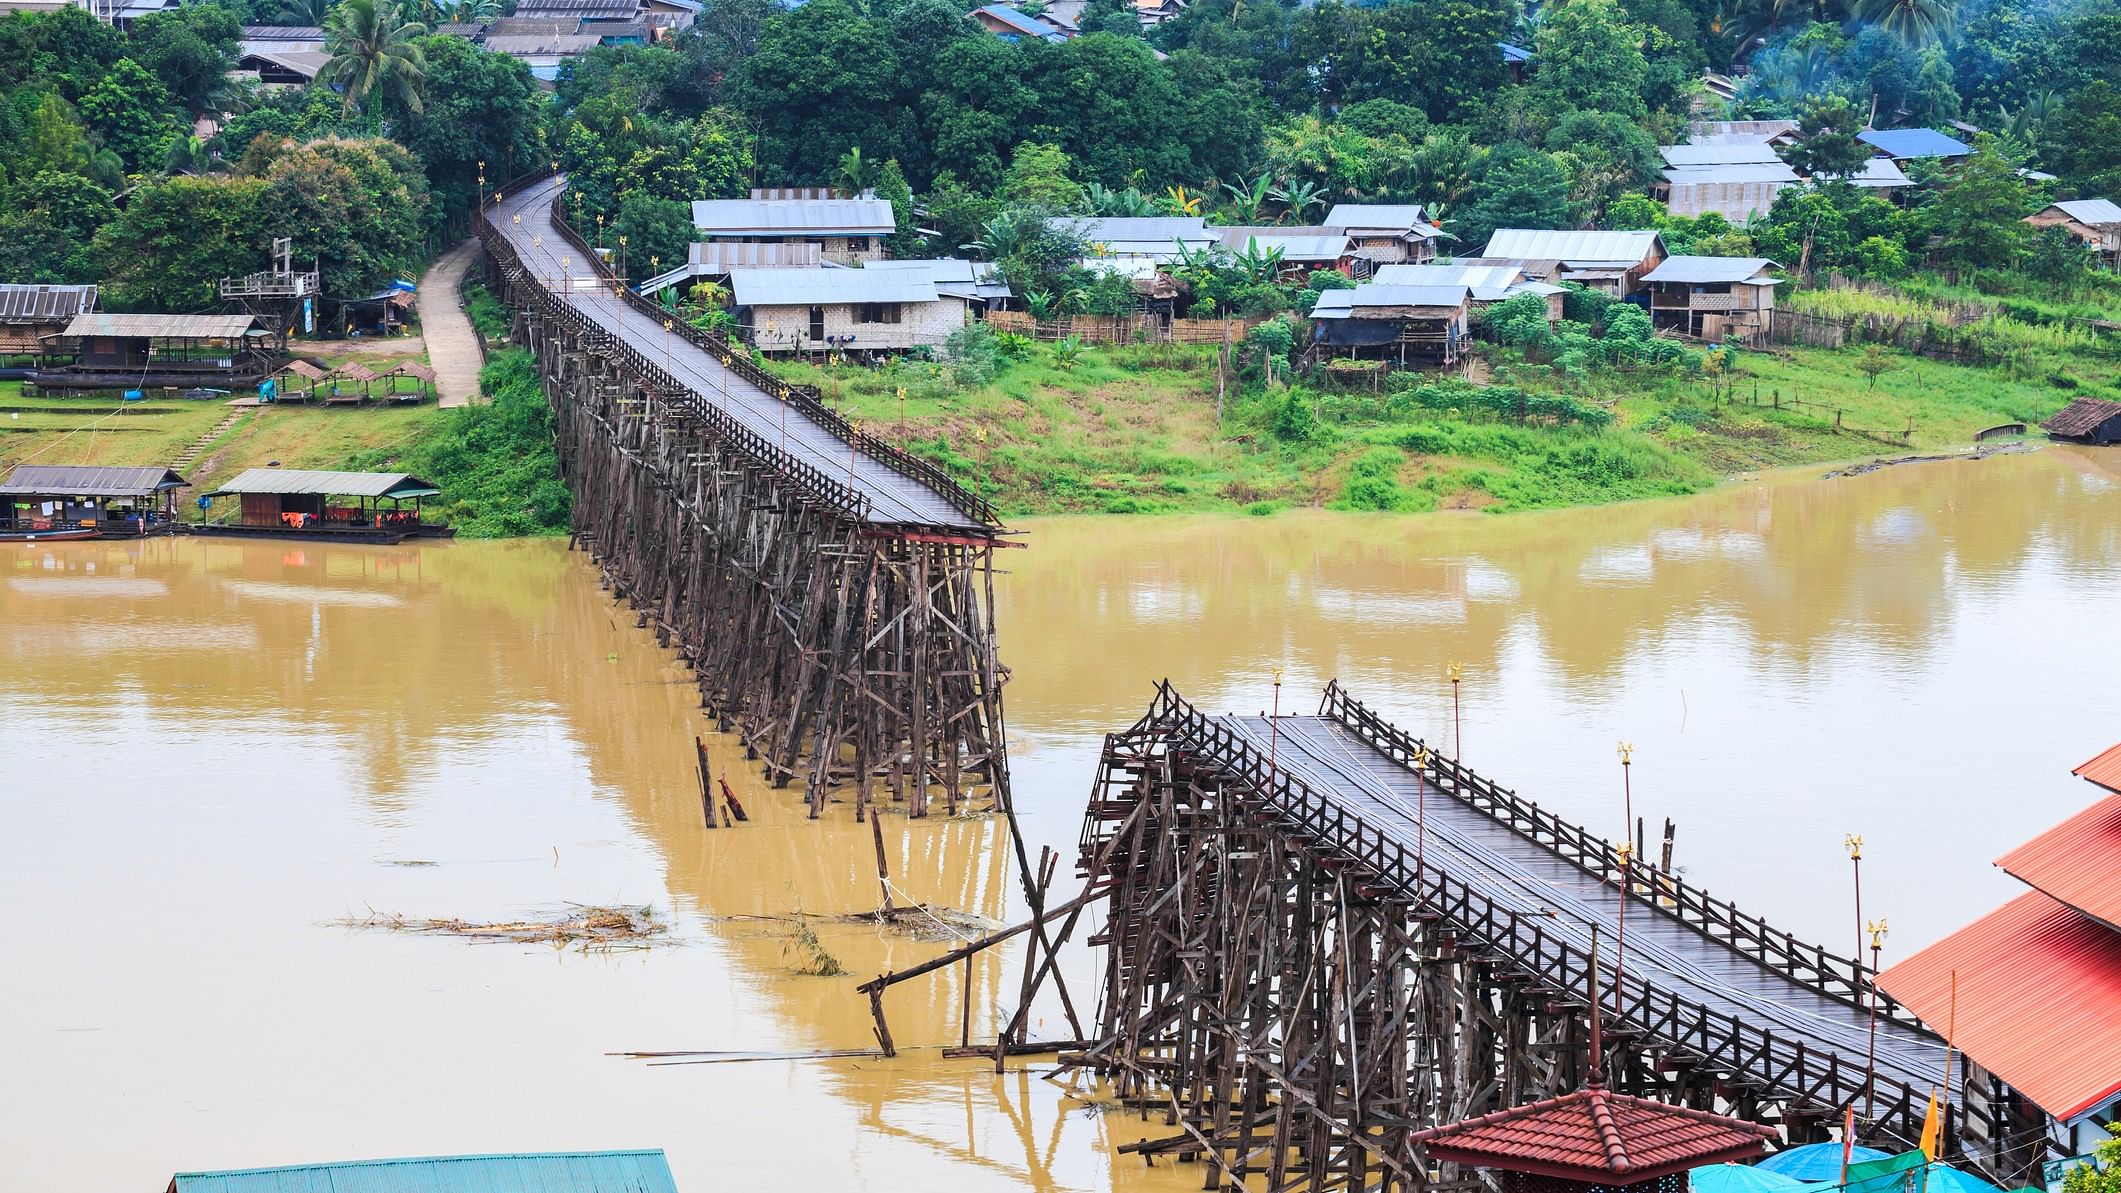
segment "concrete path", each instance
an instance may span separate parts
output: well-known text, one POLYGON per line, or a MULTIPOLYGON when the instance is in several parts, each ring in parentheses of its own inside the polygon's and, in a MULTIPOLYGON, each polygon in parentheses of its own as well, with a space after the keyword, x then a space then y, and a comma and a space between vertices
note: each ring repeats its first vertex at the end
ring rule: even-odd
POLYGON ((431 367, 435 370, 441 408, 468 406, 478 393, 478 375, 483 362, 470 321, 463 310, 462 282, 478 250, 478 241, 469 239, 442 256, 420 281, 417 307, 431 367))

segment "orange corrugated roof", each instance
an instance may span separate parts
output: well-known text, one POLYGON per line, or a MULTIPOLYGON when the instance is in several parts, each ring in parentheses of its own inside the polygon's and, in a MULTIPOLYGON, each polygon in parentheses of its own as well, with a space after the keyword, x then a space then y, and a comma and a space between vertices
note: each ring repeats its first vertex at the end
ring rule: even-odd
POLYGON ((2121 794, 2109 796, 2000 858, 1996 864, 2011 875, 2054 898, 2121 930, 2121 794))
POLYGON ((2071 772, 2111 791, 2121 793, 2121 742, 2116 744, 2071 772))
POLYGON ((1561 1096, 1414 1133, 1429 1158, 1609 1185, 1617 1175, 1626 1183, 1636 1183, 1697 1166, 1759 1156, 1774 1129, 1694 1109, 1614 1093, 1598 1085, 1561 1096))
POLYGON ((1952 1042, 1960 1050, 2056 1118, 2067 1122, 2121 1094, 2121 933, 2036 890, 2014 900, 1878 975, 1878 986, 1941 1033, 1957 1022, 1952 1042), (1956 971, 1956 1017, 1953 1012, 1953 976, 1956 971))

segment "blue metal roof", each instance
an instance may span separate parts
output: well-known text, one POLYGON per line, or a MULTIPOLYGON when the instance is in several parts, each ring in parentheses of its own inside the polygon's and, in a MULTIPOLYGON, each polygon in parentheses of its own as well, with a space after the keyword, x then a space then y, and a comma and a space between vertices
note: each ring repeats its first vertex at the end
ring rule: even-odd
POLYGON ((659 1149, 646 1150, 387 1159, 240 1170, 174 1174, 170 1187, 171 1193, 677 1193, 665 1154, 659 1149))
POLYGON ((1971 152, 1971 147, 1957 139, 1930 129, 1918 128, 1870 130, 1860 133, 1858 139, 1897 159, 1964 156, 1971 152))
POLYGON ((1532 52, 1528 49, 1505 42, 1497 42, 1502 61, 1506 64, 1518 64, 1527 62, 1533 57, 1532 52))

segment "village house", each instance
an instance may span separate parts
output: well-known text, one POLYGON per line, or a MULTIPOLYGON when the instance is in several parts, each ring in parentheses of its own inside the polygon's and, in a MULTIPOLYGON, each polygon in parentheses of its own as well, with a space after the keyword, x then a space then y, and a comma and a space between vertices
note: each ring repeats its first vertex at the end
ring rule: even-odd
POLYGON ((1505 42, 1498 42, 1497 47, 1507 81, 1512 84, 1522 84, 1533 60, 1534 55, 1529 49, 1505 42))
POLYGON ((1212 229, 1220 236, 1223 247, 1233 255, 1242 257, 1249 252, 1261 257, 1277 254, 1280 276, 1286 280, 1300 281, 1313 271, 1335 271, 1352 276, 1354 261, 1349 238, 1344 234, 1317 227, 1249 226, 1219 226, 1212 229))
POLYGON ((28 362, 43 350, 45 337, 60 336, 75 317, 95 310, 99 289, 92 285, 0 284, 0 362, 28 362))
POLYGON ((1858 134, 1859 140, 1872 147, 1875 155, 1885 157, 1897 162, 1924 159, 1956 160, 1971 155, 1971 147, 1958 139, 1926 128, 1901 128, 1903 129, 1866 130, 1858 134))
POLYGON ((1758 344, 1770 328, 1776 286, 1781 283, 1767 272, 1780 266, 1766 258, 1748 258, 1678 255, 1665 258, 1643 278, 1649 291, 1653 327, 1711 341, 1734 338, 1758 344))
POLYGON ((1465 285, 1400 285, 1364 281, 1351 289, 1324 291, 1311 314, 1315 342, 1333 354, 1361 359, 1380 359, 1402 364, 1451 365, 1458 360, 1469 331, 1470 291, 1465 285))
POLYGON ((1538 295, 1545 306, 1550 324, 1563 318, 1565 287, 1531 279, 1521 263, 1466 260, 1447 263, 1434 262, 1418 265, 1391 265, 1380 267, 1373 280, 1380 284, 1416 286, 1462 286, 1468 288, 1470 310, 1477 312, 1496 303, 1527 294, 1538 295))
POLYGON ((2060 227, 2066 231, 2074 243, 2090 248, 2097 253, 2102 264, 2109 268, 2121 268, 2121 205, 2107 199, 2082 199, 2056 202, 2025 218, 2024 222, 2036 228, 2060 227))
POLYGON ((1056 42, 1066 40, 1071 34, 1042 16, 1029 16, 1010 6, 997 4, 982 7, 973 11, 972 18, 993 34, 1004 41, 1014 42, 1029 39, 1056 42))
POLYGON ((1768 212, 1781 190, 1799 183, 1799 174, 1780 158, 1771 142, 1764 138, 1724 134, 1708 140, 1697 139, 1687 144, 1660 147, 1666 166, 1662 182, 1653 188, 1653 197, 1665 202, 1668 212, 1675 217, 1694 218, 1712 211, 1739 228, 1768 212))
POLYGON ((1699 120, 1689 123, 1689 143, 1694 145, 1745 142, 1763 142, 1776 147, 1785 147, 1798 141, 1798 121, 1780 119, 1775 120, 1718 121, 1699 120))
POLYGON ((1085 241, 1091 257, 1145 258, 1162 262, 1178 261, 1187 252, 1198 253, 1219 244, 1218 233, 1207 228, 1203 217, 1183 217, 1063 217, 1057 221, 1085 241))
POLYGON ((31 379, 40 387, 134 390, 150 386, 205 388, 245 386, 274 372, 279 359, 271 347, 271 334, 249 314, 132 314, 88 313, 76 315, 58 335, 43 337, 43 351, 31 379))
POLYGON ((1145 30, 1150 29, 1178 16, 1186 7, 1184 0, 1133 0, 1133 5, 1136 15, 1145 30))
POLYGON ((260 537, 289 537, 394 544, 408 537, 448 537, 452 531, 424 523, 421 507, 423 499, 441 494, 438 486, 410 474, 265 468, 248 469, 201 499, 207 503, 230 495, 238 498, 234 519, 219 517, 190 525, 192 533, 260 537))
POLYGON ((1437 241, 1452 239, 1418 204, 1393 205, 1344 203, 1333 206, 1322 223, 1325 231, 1347 235, 1359 274, 1387 264, 1422 263, 1438 256, 1437 241))
POLYGON ((996 264, 957 258, 921 259, 871 261, 861 267, 865 270, 902 270, 911 275, 926 277, 940 296, 963 298, 974 316, 1005 306, 1014 296, 1009 286, 1001 277, 996 264))
POLYGON ((732 270, 729 282, 742 338, 768 353, 840 351, 867 354, 898 352, 922 346, 940 346, 950 334, 966 325, 970 303, 959 293, 942 294, 924 271, 911 269, 784 268, 732 270))
POLYGON ((1539 280, 1573 282, 1623 298, 1639 291, 1643 277, 1668 255, 1659 236, 1655 231, 1496 229, 1481 256, 1485 259, 1531 263, 1544 260, 1560 261, 1558 276, 1539 280))
POLYGON ((189 483, 165 467, 124 467, 26 464, 15 467, 0 485, 0 539, 141 537, 175 530, 175 491, 189 483))
POLYGON ((2040 425, 2055 438, 2076 442, 2103 446, 2121 444, 2121 402, 2097 398, 2078 398, 2040 425))
POLYGON ((639 22, 656 37, 691 27, 700 9, 698 0, 521 0, 512 17, 540 21, 639 22))
POLYGON ((688 256, 700 276, 720 276, 735 268, 816 266, 828 261, 847 266, 884 257, 884 239, 897 231, 893 203, 868 193, 850 198, 831 188, 809 188, 754 188, 747 199, 694 201, 691 208, 698 250, 688 256))

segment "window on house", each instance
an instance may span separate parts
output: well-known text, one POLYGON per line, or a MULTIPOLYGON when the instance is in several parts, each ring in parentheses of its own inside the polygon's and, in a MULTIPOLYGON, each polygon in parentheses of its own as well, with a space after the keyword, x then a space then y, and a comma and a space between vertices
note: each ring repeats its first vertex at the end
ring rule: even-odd
POLYGON ((848 247, 850 252, 860 252, 867 251, 869 247, 869 236, 853 236, 848 238, 848 247))
POLYGON ((866 303, 860 305, 857 314, 859 323, 868 324, 898 324, 902 322, 902 305, 897 303, 866 303))

